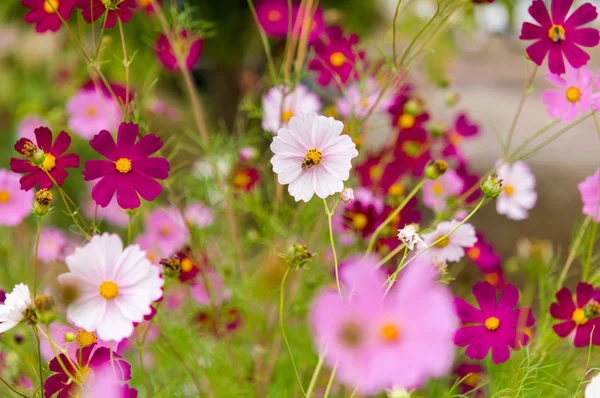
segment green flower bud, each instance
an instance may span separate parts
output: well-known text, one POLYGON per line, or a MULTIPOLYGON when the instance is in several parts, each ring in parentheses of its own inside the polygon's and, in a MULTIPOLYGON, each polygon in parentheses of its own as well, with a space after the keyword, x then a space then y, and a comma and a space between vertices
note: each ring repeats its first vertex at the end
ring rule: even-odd
POLYGON ((306 246, 303 245, 293 244, 288 250, 287 254, 280 256, 283 257, 291 268, 303 268, 307 266, 310 262, 314 254, 309 252, 306 246))
POLYGON ((65 332, 64 339, 65 341, 71 343, 75 341, 76 337, 76 335, 72 332, 67 332, 66 334, 65 332))
POLYGON ((163 275, 166 277, 170 277, 174 278, 179 276, 181 271, 181 260, 179 256, 176 255, 169 258, 163 259, 158 263, 163 266, 163 275))
POLYGON ((503 187, 503 181, 498 179, 497 180, 497 176, 488 176, 486 180, 481 182, 480 187, 485 197, 493 199, 498 197, 502 191, 503 187))
POLYGON ((56 308, 54 299, 48 295, 44 294, 35 298, 34 302, 37 319, 40 323, 47 325, 53 322, 56 318, 56 308))
POLYGON ((45 188, 37 191, 35 196, 35 200, 33 210, 33 212, 36 216, 41 217, 47 214, 50 210, 50 205, 53 199, 53 196, 50 190, 45 188))
POLYGON ((442 160, 437 160, 433 162, 430 162, 425 168, 424 172, 426 177, 431 180, 435 180, 445 173, 448 169, 448 165, 446 161, 442 160))

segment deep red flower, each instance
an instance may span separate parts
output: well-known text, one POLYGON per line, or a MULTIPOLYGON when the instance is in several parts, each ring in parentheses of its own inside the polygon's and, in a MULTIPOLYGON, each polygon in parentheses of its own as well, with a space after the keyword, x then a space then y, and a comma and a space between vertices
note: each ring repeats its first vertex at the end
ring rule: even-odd
POLYGON ((82 16, 86 22, 91 23, 101 18, 103 22, 105 18, 104 26, 106 28, 113 28, 116 24, 118 18, 124 23, 128 22, 131 18, 133 14, 133 9, 136 8, 136 4, 135 0, 109 0, 106 3, 101 0, 75 0, 76 6, 82 10, 82 16))
POLYGON ((394 100, 388 111, 392 118, 393 125, 398 127, 401 131, 403 130, 418 129, 423 128, 424 124, 429 120, 429 114, 423 109, 423 105, 420 99, 403 94, 399 94, 394 100))
POLYGON ((477 241, 475 245, 466 250, 466 257, 476 265, 480 269, 482 273, 488 273, 501 269, 501 258, 495 251, 492 244, 485 240, 481 233, 476 233, 477 241))
MULTIPOLYGON (((188 33, 186 30, 182 30, 175 39, 175 46, 181 55, 185 56, 185 64, 187 69, 191 70, 200 58, 203 46, 203 40, 199 38, 188 37, 188 33)), ((167 36, 163 34, 157 39, 155 51, 158 58, 165 68, 172 71, 175 71, 179 69, 175 52, 167 36)))
POLYGON ((367 159, 356 168, 362 186, 370 189, 376 194, 389 197, 390 199, 401 198, 406 193, 404 185, 399 181, 408 169, 406 163, 401 160, 395 158, 388 150, 384 150, 378 155, 367 159))
POLYGON ((75 6, 74 0, 21 0, 23 6, 32 9, 25 17, 25 22, 27 23, 36 25, 36 32, 41 33, 49 31, 57 32, 61 26, 61 22, 59 15, 65 20, 68 20, 75 6))
POLYGON ((181 263, 181 268, 179 276, 179 280, 183 283, 193 281, 199 273, 201 268, 206 268, 209 266, 209 262, 207 254, 205 252, 201 252, 199 261, 196 259, 192 258, 192 252, 190 248, 186 248, 184 251, 177 253, 181 263))
MULTIPOLYGON (((465 394, 484 384, 484 379, 487 375, 483 368, 480 364, 476 363, 463 362, 455 368, 454 373, 458 376, 458 380, 462 380, 459 385, 462 394, 465 394)), ((484 393, 482 389, 478 389, 474 396, 480 398, 484 396, 484 393)))
MULTIPOLYGON (((49 189, 53 187, 53 183, 44 170, 46 169, 60 187, 68 175, 66 168, 78 168, 80 164, 80 159, 78 155, 72 153, 68 154, 64 154, 71 144, 71 137, 65 131, 61 131, 53 142, 53 136, 51 130, 46 127, 39 127, 34 130, 38 149, 44 152, 44 159, 42 164, 38 166, 34 165, 29 159, 24 159, 10 158, 10 166, 12 171, 17 173, 26 174, 20 179, 21 189, 27 191, 38 185, 40 189, 45 188, 49 189)), ((22 154, 24 146, 34 144, 30 139, 22 138, 16 143, 14 147, 16 151, 22 154)))
POLYGON ((407 170, 411 172, 414 177, 419 177, 423 175, 425 167, 432 158, 431 151, 431 144, 428 133, 424 128, 411 128, 400 133, 395 144, 394 153, 396 157, 396 161, 403 163, 407 170))
POLYGON ((260 180, 260 176, 257 168, 241 164, 238 164, 231 174, 231 183, 235 189, 250 192, 256 187, 260 180))
POLYGON ((562 321, 552 327, 559 337, 564 338, 568 336, 575 330, 574 343, 575 347, 589 347, 590 341, 594 345, 600 345, 600 318, 597 317, 600 313, 600 292, 588 283, 581 282, 577 285, 576 292, 576 301, 574 302, 571 292, 567 287, 563 288, 556 293, 557 302, 551 304, 550 313, 552 317, 562 321))
POLYGON ((148 201, 156 199, 162 191, 162 187, 156 180, 166 179, 170 170, 169 162, 164 158, 150 156, 162 148, 163 144, 157 136, 149 134, 136 141, 140 127, 133 123, 120 123, 116 144, 110 133, 104 129, 89 142, 93 149, 109 160, 90 160, 86 161, 83 173, 85 181, 100 180, 94 187, 92 191, 92 198, 100 207, 107 207, 116 192, 118 205, 125 209, 134 209, 140 206, 139 196, 148 201))

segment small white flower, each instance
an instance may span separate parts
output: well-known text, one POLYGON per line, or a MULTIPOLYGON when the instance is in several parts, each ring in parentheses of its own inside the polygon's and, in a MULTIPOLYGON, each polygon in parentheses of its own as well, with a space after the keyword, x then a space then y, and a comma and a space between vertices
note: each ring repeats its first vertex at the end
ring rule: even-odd
POLYGON ((104 233, 93 237, 89 243, 76 249, 74 253, 65 259, 70 272, 59 275, 58 280, 61 285, 77 289, 78 297, 67 307, 67 317, 77 326, 90 332, 95 331, 101 340, 119 342, 133 333, 133 323, 140 323, 146 315, 151 314, 151 303, 161 297, 163 281, 159 275, 159 268, 152 265, 146 257, 146 253, 137 245, 131 245, 124 249, 120 237, 115 234, 104 233))
POLYGON ((354 190, 349 187, 345 187, 340 194, 340 198, 343 203, 348 204, 353 202, 354 200, 354 190))
MULTIPOLYGON (((471 224, 466 223, 461 226, 449 236, 444 239, 428 250, 428 255, 432 257, 436 257, 438 261, 455 262, 460 260, 465 254, 464 248, 472 247, 477 241, 475 229, 471 224)), ((435 230, 428 234, 423 235, 423 239, 428 246, 432 244, 455 228, 459 223, 457 220, 440 222, 435 230)))
POLYGON ((0 305, 0 333, 6 332, 8 330, 13 328, 23 320, 23 314, 27 307, 31 304, 32 300, 28 286, 22 283, 20 283, 14 287, 12 292, 6 295, 4 304, 0 305))
POLYGON ((414 250, 415 244, 419 249, 424 243, 424 242, 417 232, 414 224, 409 224, 402 229, 398 230, 398 237, 411 251, 414 250))
POLYGON ((351 159, 359 155, 355 145, 348 135, 341 135, 344 127, 343 123, 330 117, 319 116, 314 113, 303 113, 290 119, 289 129, 283 128, 279 130, 270 147, 275 155, 271 160, 273 170, 278 176, 279 183, 283 185, 289 184, 288 191, 297 201, 309 201, 315 193, 321 198, 326 198, 330 195, 342 191, 344 187, 343 181, 348 180, 351 167, 351 159))
POLYGON ((303 112, 307 113, 314 112, 320 112, 321 108, 321 103, 317 95, 309 91, 307 87, 299 83, 292 92, 288 93, 282 103, 282 99, 286 89, 284 86, 275 87, 271 88, 263 98, 263 115, 262 126, 264 130, 271 132, 275 134, 279 128, 287 128, 288 124, 292 117, 296 116, 303 112))
POLYGON ((600 398, 600 374, 597 374, 590 382, 587 386, 585 392, 585 398, 600 398))
POLYGON ((503 180, 503 190, 496 200, 496 208, 498 213, 505 215, 509 218, 515 220, 521 220, 528 217, 528 211, 532 209, 535 205, 537 200, 537 194, 535 190, 535 178, 527 164, 521 160, 511 164, 501 164, 498 168, 498 179, 503 180))

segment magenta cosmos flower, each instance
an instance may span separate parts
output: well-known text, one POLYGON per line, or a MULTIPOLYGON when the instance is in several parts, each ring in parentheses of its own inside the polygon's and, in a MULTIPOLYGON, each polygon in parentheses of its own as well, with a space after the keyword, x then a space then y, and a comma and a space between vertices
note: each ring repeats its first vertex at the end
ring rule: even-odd
POLYGON ((537 40, 525 50, 531 59, 539 67, 548 53, 548 64, 550 72, 559 75, 565 73, 564 56, 572 67, 577 68, 586 65, 590 57, 580 46, 593 47, 599 43, 600 39, 599 30, 582 26, 595 20, 598 15, 595 7, 589 3, 585 3, 578 8, 567 18, 568 13, 574 0, 552 0, 551 7, 551 17, 543 0, 534 0, 528 12, 539 25, 527 22, 523 23, 520 40, 537 40))
POLYGON ((559 337, 564 338, 568 336, 575 330, 573 341, 575 347, 588 347, 591 339, 592 345, 600 345, 600 310, 600 304, 597 302, 600 297, 600 292, 594 289, 592 285, 582 282, 577 284, 576 293, 576 300, 574 301, 571 291, 567 288, 563 288, 556 293, 557 302, 553 303, 550 308, 550 313, 553 318, 563 321, 552 327, 559 337))
POLYGON ((74 0, 21 0, 23 6, 32 10, 25 16, 25 22, 27 23, 36 25, 36 32, 41 33, 49 31, 55 32, 59 30, 61 23, 60 16, 65 20, 68 20, 75 6, 74 0))
MULTIPOLYGON (((37 149, 43 151, 44 155, 44 159, 42 164, 38 166, 33 164, 29 159, 23 159, 11 158, 10 161, 11 170, 17 173, 25 174, 20 180, 22 190, 28 191, 38 185, 40 189, 45 188, 50 189, 53 185, 53 183, 44 170, 45 168, 60 187, 68 175, 66 168, 78 168, 80 164, 80 159, 78 155, 74 154, 63 154, 71 144, 71 137, 64 131, 60 132, 53 144, 53 136, 51 131, 46 127, 38 127, 34 132, 36 139, 37 149)), ((20 153, 24 155, 24 149, 28 147, 36 147, 30 139, 22 138, 16 143, 14 148, 20 153)))
MULTIPOLYGON (((288 8, 288 0, 263 0, 256 3, 256 11, 259 23, 268 36, 276 38, 283 38, 287 37, 290 18, 290 11, 288 8)), ((310 18, 310 23, 309 44, 317 40, 320 34, 324 29, 323 9, 318 8, 314 14, 310 18)), ((292 33, 298 35, 301 29, 304 18, 303 8, 294 1, 291 11, 292 33), (298 19, 299 15, 302 18, 298 19)))
POLYGON ((593 94, 592 86, 593 72, 588 68, 584 66, 577 69, 567 65, 564 77, 547 72, 546 80, 555 86, 556 89, 547 90, 542 93, 542 101, 546 106, 549 115, 554 118, 561 118, 563 122, 571 121, 575 119, 579 113, 584 114, 593 106, 594 109, 598 109, 600 104, 600 93, 593 94))
POLYGON ((135 0, 75 0, 76 6, 82 10, 82 16, 86 22, 91 23, 101 18, 102 21, 107 20, 103 23, 105 28, 113 28, 116 24, 118 18, 124 23, 129 21, 134 13, 132 9, 136 8, 136 4, 135 0), (105 13, 107 14, 105 18, 105 13))
POLYGON ((159 138, 153 134, 149 134, 136 141, 140 127, 133 123, 121 123, 118 130, 118 136, 116 144, 109 131, 103 130, 90 141, 92 148, 109 160, 90 160, 86 161, 83 173, 85 181, 101 179, 94 187, 92 191, 92 197, 99 206, 107 207, 116 191, 118 204, 124 209, 137 209, 140 205, 139 196, 148 201, 152 201, 161 194, 162 187, 155 179, 163 180, 167 178, 170 168, 167 159, 158 157, 148 157, 161 149, 163 145, 159 138))
POLYGON ((4 169, 0 169, 0 225, 11 226, 15 226, 21 223, 31 212, 34 199, 33 191, 23 191, 20 189, 19 176, 16 174, 4 169))
MULTIPOLYGON (((473 288, 473 294, 479 305, 479 309, 471 305, 461 298, 456 298, 455 302, 458 313, 464 326, 455 334, 455 343, 459 346, 467 346, 466 355, 474 359, 484 359, 491 348, 492 352, 492 359, 494 363, 504 363, 510 358, 510 347, 519 348, 517 336, 520 319, 521 309, 515 309, 519 299, 519 293, 515 286, 508 284, 502 292, 499 300, 496 299, 496 289, 490 284, 486 282, 477 282, 473 288)), ((521 321, 525 324, 526 320, 521 321)))
MULTIPOLYGON (((192 69, 201 56, 203 45, 203 40, 189 36, 187 30, 182 30, 175 39, 174 45, 176 49, 185 59, 185 65, 188 70, 192 69)), ((176 54, 167 36, 163 34, 157 39, 155 52, 158 58, 165 68, 172 71, 175 71, 179 69, 177 62, 176 54)))
POLYGON ((588 177, 582 182, 578 186, 583 204, 583 214, 593 217, 595 221, 600 223, 600 167, 594 174, 588 177))

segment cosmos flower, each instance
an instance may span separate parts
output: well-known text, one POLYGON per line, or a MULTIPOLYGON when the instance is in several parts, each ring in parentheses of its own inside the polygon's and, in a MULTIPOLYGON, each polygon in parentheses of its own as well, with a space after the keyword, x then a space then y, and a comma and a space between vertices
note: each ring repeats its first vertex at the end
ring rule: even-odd
MULTIPOLYGON (((421 215, 418 209, 418 200, 414 197, 409 200, 399 213, 393 217, 387 225, 382 229, 377 241, 377 246, 378 250, 392 250, 398 247, 401 243, 398 237, 398 230, 408 224, 418 224, 421 220, 421 215)), ((376 227, 380 225, 394 212, 396 205, 390 205, 386 204, 380 218, 376 223, 376 227)))
POLYGON ((503 180, 503 190, 496 200, 496 209, 499 214, 504 214, 509 218, 515 220, 521 220, 528 217, 528 211, 534 207, 537 200, 537 194, 535 190, 535 178, 527 164, 521 160, 510 164, 503 163, 497 168, 498 179, 503 180))
POLYGON ((423 128, 413 128, 403 131, 398 135, 394 149, 395 162, 403 169, 402 174, 406 173, 410 173, 415 177, 419 177, 423 176, 425 167, 431 159, 431 144, 427 131, 423 128))
POLYGON ((26 315, 25 313, 27 309, 32 303, 32 298, 28 286, 22 283, 20 283, 14 287, 12 292, 5 295, 5 299, 3 304, 0 304, 0 333, 3 333, 11 329, 21 322, 25 320, 26 315))
POLYGON ((464 183, 456 171, 449 169, 440 177, 435 180, 428 179, 423 186, 423 203, 429 208, 439 212, 445 210, 448 202, 448 198, 456 197, 462 192, 464 183))
POLYGON ((42 262, 48 264, 57 261, 63 261, 70 242, 69 241, 65 233, 60 229, 49 226, 41 228, 38 252, 38 259, 42 262))
POLYGON ((199 229, 202 229, 212 225, 216 218, 216 217, 212 209, 200 202, 194 202, 189 204, 186 208, 184 213, 184 217, 187 223, 192 225, 199 229))
POLYGON ((495 251, 492 244, 485 240, 484 239, 482 233, 476 233, 477 242, 474 245, 466 250, 466 258, 472 262, 484 273, 490 272, 499 269, 501 266, 501 258, 495 251))
MULTIPOLYGON (((154 7, 151 0, 136 0, 137 8, 145 11, 147 15, 151 15, 155 12, 154 7)), ((162 0, 156 0, 157 3, 160 4, 162 0)))
MULTIPOLYGON (((61 347, 66 347, 68 354, 70 358, 75 358, 79 349, 96 344, 96 347, 103 347, 110 348, 110 342, 104 341, 99 339, 95 332, 88 332, 82 329, 74 328, 70 326, 56 322, 49 324, 50 336, 53 342, 61 347), (73 343, 67 344, 65 337, 65 333, 73 333, 75 336, 75 340, 73 343)), ((41 350, 42 354, 47 361, 50 361, 55 355, 50 343, 45 339, 41 339, 41 350)), ((121 344, 114 344, 113 342, 114 351, 119 352, 118 348, 121 344)))
POLYGON ((463 112, 457 115, 453 127, 444 133, 445 146, 442 151, 442 156, 445 158, 454 158, 458 161, 459 165, 466 165, 467 161, 460 148, 460 146, 464 140, 478 136, 480 131, 479 125, 469 120, 466 113, 463 112))
POLYGON ((276 134, 279 128, 288 128, 288 124, 291 118, 298 115, 302 112, 307 113, 315 112, 317 113, 321 111, 321 103, 317 95, 309 91, 307 87, 302 84, 297 84, 293 91, 284 96, 286 88, 282 85, 270 89, 263 98, 262 103, 263 113, 262 128, 267 131, 276 134))
POLYGON ((122 118, 121 110, 112 98, 107 98, 100 90, 79 90, 67 103, 66 108, 69 115, 69 128, 83 139, 89 140, 100 130, 116 131, 122 118))
MULTIPOLYGON (((483 384, 486 373, 481 365, 477 363, 462 362, 460 365, 455 368, 454 373, 458 376, 457 380, 462 380, 460 384, 460 389, 462 394, 465 394, 473 390, 483 384)), ((475 397, 480 398, 483 396, 483 392, 480 388, 475 395, 475 397)))
MULTIPOLYGON (((474 227, 468 223, 464 223, 458 227, 458 229, 428 250, 428 255, 437 258, 438 261, 445 262, 455 262, 460 260, 465 254, 465 249, 474 245, 477 240, 474 227)), ((439 223, 434 231, 430 233, 421 235, 423 239, 428 246, 432 244, 439 239, 451 231, 459 225, 459 221, 453 220, 451 221, 444 221, 439 223)))
POLYGON ((105 84, 99 84, 91 80, 82 86, 82 90, 89 91, 100 91, 106 98, 114 101, 116 96, 116 99, 120 105, 130 102, 135 98, 135 93, 130 87, 129 90, 123 85, 116 83, 109 83, 110 90, 105 84))
POLYGON ((350 80, 354 80, 357 76, 356 67, 358 62, 364 58, 364 52, 357 50, 358 36, 354 34, 345 37, 342 29, 338 26, 326 28, 321 38, 318 42, 314 43, 315 55, 309 64, 309 69, 318 73, 317 83, 322 86, 327 86, 333 81, 336 86, 344 85, 350 80))
MULTIPOLYGON (((262 0, 256 2, 256 12, 259 23, 269 37, 278 38, 286 38, 289 30, 290 13, 287 0, 262 0)), ((308 38, 308 43, 313 43, 318 39, 324 28, 323 10, 319 7, 309 18, 310 28, 310 32, 308 38)), ((297 37, 301 31, 305 16, 302 6, 295 3, 292 4, 291 15, 292 26, 291 31, 293 37, 297 37)))
POLYGON ((458 321, 452 303, 452 297, 448 288, 437 282, 437 270, 425 262, 416 263, 404 270, 401 278, 385 296, 385 275, 382 269, 377 267, 378 259, 374 257, 354 258, 341 271, 341 278, 348 293, 341 296, 334 290, 326 288, 314 300, 310 313, 310 320, 316 347, 324 356, 325 363, 332 367, 337 366, 336 378, 362 395, 372 395, 391 387, 410 388, 423 383, 430 377, 441 377, 451 370, 455 350, 452 343, 452 336, 458 326, 458 321))
POLYGON ((573 342, 576 347, 589 347, 590 341, 594 345, 600 345, 600 309, 600 305, 598 301, 600 298, 600 292, 594 289, 593 285, 583 282, 577 284, 576 293, 576 300, 574 301, 571 291, 567 288, 563 288, 556 293, 557 302, 551 304, 550 313, 552 317, 561 321, 552 327, 558 336, 565 338, 575 331, 573 342))
POLYGON ((574 0, 551 0, 551 17, 543 0, 533 0, 528 12, 539 25, 527 22, 523 23, 520 40, 536 40, 526 50, 530 59, 539 66, 548 54, 548 64, 550 72, 559 75, 565 73, 564 56, 573 68, 580 68, 588 63, 590 56, 579 47, 594 47, 600 42, 599 30, 583 26, 595 20, 598 15, 595 7, 588 2, 579 7, 567 18, 568 13, 574 0))
POLYGON ((138 391, 123 383, 122 376, 119 372, 113 370, 114 362, 112 364, 109 359, 108 363, 105 363, 98 368, 94 370, 94 375, 84 386, 82 396, 89 398, 104 398, 108 397, 117 398, 138 398, 138 391))
POLYGON ((600 167, 594 174, 588 177, 582 182, 577 185, 580 192, 581 199, 583 203, 583 214, 593 217, 596 222, 600 222, 600 167))
POLYGON ((457 346, 468 346, 465 353, 468 357, 481 360, 486 357, 491 348, 492 354, 492 359, 495 364, 506 362, 510 356, 510 347, 517 348, 517 329, 519 325, 520 309, 515 309, 519 299, 518 290, 512 285, 507 285, 502 292, 499 300, 496 299, 496 289, 487 282, 477 282, 473 288, 473 294, 478 303, 479 308, 474 307, 461 298, 455 298, 455 303, 459 317, 463 323, 463 327, 457 331, 454 339, 457 346))
POLYGON ((34 140, 35 138, 34 130, 40 126, 45 126, 49 125, 48 121, 40 116, 31 114, 33 115, 28 115, 22 118, 19 122, 16 129, 19 138, 26 138, 30 140, 34 140))
POLYGON ((225 284, 221 276, 212 268, 204 267, 201 271, 199 276, 190 286, 190 294, 200 305, 216 305, 218 306, 230 299, 231 293, 225 284))
POLYGON ((593 74, 591 70, 584 66, 577 69, 567 66, 565 75, 561 76, 550 73, 546 73, 546 80, 558 88, 542 92, 542 101, 546 106, 549 115, 554 118, 561 118, 563 122, 575 120, 579 113, 584 114, 589 110, 592 104, 596 110, 600 105, 600 94, 592 94, 592 86, 593 74))
POLYGON ((164 257, 168 257, 183 249, 189 237, 189 232, 180 212, 175 206, 163 208, 157 207, 147 214, 145 221, 145 229, 153 238, 155 244, 164 257))
POLYGON ((28 13, 25 17, 25 22, 27 23, 36 25, 36 32, 41 33, 49 31, 55 32, 58 31, 61 25, 61 20, 59 14, 65 21, 69 19, 74 8, 75 7, 74 0, 21 0, 22 5, 30 9, 28 13))
POLYGON ((163 280, 160 276, 158 267, 152 265, 146 258, 146 254, 135 244, 124 249, 119 235, 105 233, 101 235, 96 235, 85 245, 76 249, 74 253, 65 259, 70 272, 59 275, 57 280, 65 288, 75 288, 79 294, 67 308, 67 316, 77 326, 87 331, 94 331, 101 340, 118 342, 132 334, 134 322, 140 323, 146 315, 150 315, 152 302, 162 297, 163 280))
POLYGON ((177 61, 177 51, 185 61, 185 65, 188 70, 192 70, 195 65, 201 56, 203 45, 203 40, 188 34, 187 30, 181 30, 174 40, 175 52, 167 36, 163 34, 159 36, 156 43, 155 52, 158 58, 165 68, 171 71, 176 71, 180 69, 177 61))
POLYGON ((75 0, 75 5, 82 10, 82 16, 87 23, 91 23, 101 18, 102 18, 104 28, 113 28, 116 24, 118 18, 124 23, 128 22, 133 15, 133 10, 136 6, 136 0, 112 0, 108 1, 104 0, 75 0))
POLYGON ((394 99, 389 108, 388 111, 392 117, 393 125, 398 127, 401 131, 415 129, 424 129, 425 123, 429 120, 430 116, 425 110, 420 99, 415 97, 404 94, 400 94, 394 99))
POLYGON ((357 82, 353 83, 346 88, 344 96, 340 98, 337 104, 338 112, 343 116, 348 117, 352 115, 360 119, 364 118, 371 110, 375 113, 386 111, 391 105, 391 98, 388 94, 379 99, 382 89, 377 83, 374 77, 370 77, 364 82, 357 82))
POLYGON ((19 176, 12 172, 4 169, 0 169, 0 225, 9 226, 15 226, 21 223, 32 211, 34 200, 34 196, 33 191, 24 191, 20 189, 19 176))
POLYGON ((149 156, 161 149, 163 145, 159 138, 153 134, 148 134, 136 141, 139 131, 139 125, 132 123, 121 123, 118 130, 118 136, 116 144, 110 133, 104 129, 94 136, 90 143, 93 149, 109 160, 90 160, 86 161, 83 173, 85 181, 101 180, 92 189, 92 197, 97 204, 102 207, 107 207, 116 192, 118 205, 125 209, 137 209, 140 205, 139 196, 148 201, 156 199, 162 191, 162 187, 155 179, 163 180, 167 178, 170 170, 169 162, 164 158, 149 156))
POLYGON ((256 187, 257 187, 260 181, 260 177, 259 170, 255 167, 250 166, 243 163, 236 164, 231 172, 230 178, 231 184, 235 190, 240 190, 246 192, 250 192, 256 187))
MULTIPOLYGON (((61 131, 54 142, 52 132, 46 127, 38 127, 34 132, 36 138, 37 148, 45 153, 43 163, 38 166, 34 165, 29 159, 23 159, 11 158, 10 161, 11 170, 17 173, 26 174, 20 179, 21 189, 27 191, 39 185, 39 189, 45 188, 49 189, 53 187, 53 183, 44 170, 48 172, 60 187, 68 175, 66 168, 78 168, 80 163, 79 155, 73 154, 64 154, 71 144, 71 138, 68 133, 61 131)), ((23 137, 15 144, 15 150, 21 154, 27 153, 28 148, 35 147, 32 141, 23 137)))
POLYGON ((367 238, 373 233, 382 217, 384 207, 384 203, 381 198, 376 196, 369 190, 363 187, 357 187, 354 193, 354 200, 350 203, 344 205, 341 212, 334 213, 340 215, 339 219, 335 218, 339 223, 342 231, 351 231, 363 238, 367 238))
POLYGON ((289 129, 283 128, 279 130, 270 147, 275 154, 271 160, 273 170, 278 176, 278 182, 283 185, 289 184, 288 191, 296 201, 309 201, 315 193, 322 199, 343 190, 345 181, 349 178, 349 172, 352 166, 351 159, 359 155, 355 145, 349 136, 341 134, 343 130, 343 123, 332 118, 318 116, 314 113, 302 113, 290 120, 289 129))

